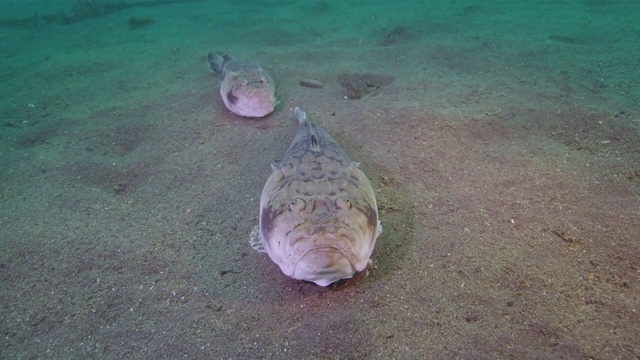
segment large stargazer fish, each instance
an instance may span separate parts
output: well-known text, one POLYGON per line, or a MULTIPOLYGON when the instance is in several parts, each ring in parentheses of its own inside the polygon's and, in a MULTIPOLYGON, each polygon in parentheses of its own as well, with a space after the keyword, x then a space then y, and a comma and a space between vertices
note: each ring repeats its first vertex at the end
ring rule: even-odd
POLYGON ((261 194, 259 223, 251 233, 251 244, 254 249, 268 254, 272 261, 278 265, 284 274, 295 279, 310 281, 322 286, 326 286, 336 281, 352 277, 356 272, 364 270, 370 262, 370 257, 382 229, 378 219, 378 211, 373 188, 357 162, 352 161, 346 153, 326 131, 309 120, 301 109, 295 108, 294 112, 298 122, 298 129, 292 143, 281 161, 276 165, 272 165, 273 171, 266 183, 261 194))

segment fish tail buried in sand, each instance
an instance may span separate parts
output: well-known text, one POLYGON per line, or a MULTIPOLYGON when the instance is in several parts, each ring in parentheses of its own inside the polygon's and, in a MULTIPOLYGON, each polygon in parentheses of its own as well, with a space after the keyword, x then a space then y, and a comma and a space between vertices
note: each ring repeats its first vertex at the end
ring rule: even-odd
POLYGON ((259 225, 254 228, 251 237, 251 244, 254 249, 267 253, 286 275, 296 279, 310 281, 322 286, 326 286, 341 279, 351 278, 356 272, 364 270, 368 264, 377 238, 381 232, 375 196, 371 185, 357 163, 353 162, 345 152, 325 130, 307 119, 305 112, 296 107, 295 114, 298 121, 298 129, 293 141, 280 163, 272 166, 273 170, 261 193, 259 225))
POLYGON ((207 56, 210 72, 221 75, 220 86, 220 94, 225 105, 230 111, 237 115, 245 117, 263 117, 273 112, 277 104, 277 100, 275 92, 275 83, 268 73, 259 65, 238 61, 226 54, 210 53, 207 56))

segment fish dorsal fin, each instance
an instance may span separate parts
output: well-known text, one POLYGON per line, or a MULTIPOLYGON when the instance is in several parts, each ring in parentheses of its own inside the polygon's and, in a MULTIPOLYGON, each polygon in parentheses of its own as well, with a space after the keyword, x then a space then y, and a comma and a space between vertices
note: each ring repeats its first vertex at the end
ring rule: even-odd
POLYGON ((306 114, 303 110, 298 107, 294 109, 295 118, 298 120, 299 126, 304 126, 307 130, 309 138, 308 140, 311 151, 318 152, 320 151, 320 146, 318 142, 318 137, 315 127, 311 122, 307 120, 306 114))
POLYGON ((311 150, 315 152, 320 151, 320 148, 315 134, 311 134, 310 137, 310 146, 311 150))
POLYGON ((294 114, 299 124, 300 125, 304 124, 307 120, 306 114, 303 110, 298 107, 297 106, 294 110, 294 114))

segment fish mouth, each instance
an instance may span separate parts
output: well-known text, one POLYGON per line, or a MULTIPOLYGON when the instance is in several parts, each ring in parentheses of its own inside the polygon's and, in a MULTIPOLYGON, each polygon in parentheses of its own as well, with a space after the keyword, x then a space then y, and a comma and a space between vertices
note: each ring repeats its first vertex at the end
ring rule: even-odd
POLYGON ((292 277, 301 280, 310 281, 322 286, 326 286, 338 280, 352 277, 355 272, 364 268, 351 242, 351 240, 342 234, 322 234, 302 238, 294 244, 294 259, 292 259, 294 264, 292 277))
POLYGON ((325 219, 321 220, 309 221, 298 225, 295 229, 302 236, 292 243, 295 256, 298 260, 302 259, 308 251, 324 249, 324 251, 332 249, 341 253, 354 264, 358 262, 357 251, 354 246, 356 242, 357 237, 354 230, 347 224, 341 221, 332 219, 325 219))

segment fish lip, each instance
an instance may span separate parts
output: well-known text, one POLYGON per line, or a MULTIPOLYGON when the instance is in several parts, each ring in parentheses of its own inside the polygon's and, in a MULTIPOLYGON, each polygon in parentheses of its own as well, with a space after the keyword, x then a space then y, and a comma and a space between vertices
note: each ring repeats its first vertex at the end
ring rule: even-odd
POLYGON ((294 277, 294 278, 313 282, 322 286, 326 286, 331 283, 338 280, 351 277, 357 270, 357 255, 351 254, 338 246, 331 245, 321 246, 312 247, 301 253, 294 263, 293 270, 290 276, 294 277), (348 261, 350 268, 346 272, 344 267, 338 272, 331 268, 317 268, 312 273, 306 272, 302 273, 307 275, 299 274, 299 266, 304 258, 311 252, 317 253, 320 252, 330 252, 336 250, 348 261), (330 275, 331 280, 327 280, 328 275, 330 275))
POLYGON ((296 264, 300 262, 308 253, 312 251, 317 252, 327 252, 330 250, 338 250, 353 266, 353 263, 349 256, 346 255, 345 252, 349 253, 348 252, 348 251, 337 246, 329 245, 325 245, 327 246, 319 246, 310 248, 306 250, 301 254, 300 255, 296 262, 296 264))
POLYGON ((313 238, 322 238, 327 236, 332 237, 338 240, 338 244, 332 243, 318 244, 317 246, 313 246, 296 256, 296 265, 310 250, 314 250, 324 248, 333 248, 337 250, 355 266, 353 259, 357 261, 352 254, 350 257, 348 253, 355 254, 356 250, 353 245, 355 240, 354 232, 355 230, 345 222, 337 219, 320 219, 322 220, 307 221, 297 225, 294 229, 305 235, 302 236, 294 242, 294 246, 301 242, 313 242, 313 238), (316 229, 313 228, 324 224, 333 226, 337 229, 332 232, 309 232, 316 229), (343 243, 348 244, 348 249, 338 245, 343 243))
MULTIPOLYGON (((300 253, 294 255, 293 263, 295 269, 310 251, 322 251, 337 250, 344 258, 348 260, 351 265, 352 269, 356 268, 358 262, 358 256, 354 247, 353 246, 353 236, 350 234, 341 233, 337 234, 330 233, 334 238, 339 239, 338 244, 320 244, 311 246, 300 253), (339 246, 341 245, 347 245, 345 246, 339 246)), ((311 240, 312 235, 299 239, 296 244, 302 241, 306 242, 311 240)), ((329 234, 322 234, 317 236, 323 237, 329 234)))

